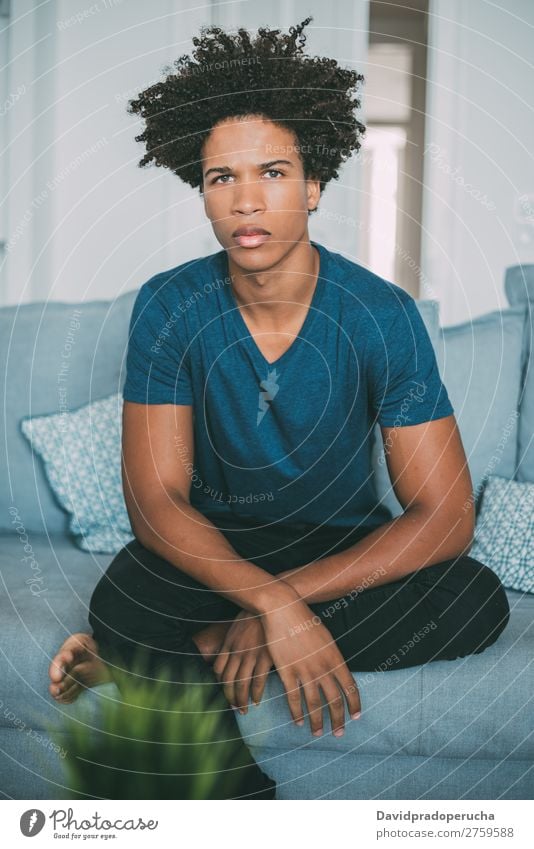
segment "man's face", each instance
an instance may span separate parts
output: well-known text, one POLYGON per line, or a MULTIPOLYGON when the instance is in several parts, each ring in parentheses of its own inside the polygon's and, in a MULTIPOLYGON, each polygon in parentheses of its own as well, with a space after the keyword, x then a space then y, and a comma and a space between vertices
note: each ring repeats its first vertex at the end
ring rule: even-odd
POLYGON ((205 211, 212 224, 215 235, 222 247, 228 251, 236 264, 252 271, 269 267, 281 260, 297 242, 307 237, 308 210, 316 208, 320 198, 319 181, 305 180, 301 156, 295 136, 289 131, 259 116, 251 117, 229 119, 216 125, 204 145, 202 153, 203 195, 205 211), (258 227, 268 232, 268 236, 234 236, 236 229, 244 227, 258 227))

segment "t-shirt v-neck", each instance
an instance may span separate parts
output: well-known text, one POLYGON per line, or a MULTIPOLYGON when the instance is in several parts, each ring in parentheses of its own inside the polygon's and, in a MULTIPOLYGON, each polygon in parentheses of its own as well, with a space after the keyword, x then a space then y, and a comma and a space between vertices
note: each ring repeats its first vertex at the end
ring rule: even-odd
MULTIPOLYGON (((231 284, 223 287, 223 291, 228 307, 228 317, 232 321, 237 332, 245 341, 252 355, 262 368, 274 368, 282 365, 294 355, 296 351, 307 337, 320 309, 320 305, 323 299, 325 282, 325 275, 327 260, 324 249, 320 244, 310 240, 310 244, 316 248, 319 254, 319 265, 317 280, 312 298, 300 330, 284 353, 274 361, 268 361, 261 351, 247 325, 241 313, 239 306, 232 290, 231 284)), ((227 280, 230 276, 227 252, 222 252, 221 257, 222 271, 227 280)))

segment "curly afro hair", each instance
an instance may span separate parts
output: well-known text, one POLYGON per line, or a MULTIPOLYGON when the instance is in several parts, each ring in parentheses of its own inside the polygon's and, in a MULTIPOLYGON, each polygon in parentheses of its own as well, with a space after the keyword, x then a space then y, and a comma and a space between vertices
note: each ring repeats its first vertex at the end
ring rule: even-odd
POLYGON ((321 194, 329 181, 338 177, 338 166, 361 148, 360 138, 366 130, 353 113, 361 106, 355 92, 364 75, 339 67, 335 59, 306 56, 302 54, 306 37, 301 31, 313 20, 311 16, 285 34, 278 29, 260 28, 253 42, 245 28, 239 28, 236 35, 230 35, 217 26, 201 26, 201 37, 193 37, 194 50, 191 57, 183 55, 170 66, 163 69, 166 79, 149 87, 128 103, 127 110, 130 114, 140 114, 145 121, 145 130, 134 139, 145 143, 147 152, 139 162, 139 168, 151 163, 168 168, 191 186, 203 190, 201 159, 203 145, 215 124, 232 117, 262 117, 293 132, 302 162, 305 179, 319 180, 321 194))

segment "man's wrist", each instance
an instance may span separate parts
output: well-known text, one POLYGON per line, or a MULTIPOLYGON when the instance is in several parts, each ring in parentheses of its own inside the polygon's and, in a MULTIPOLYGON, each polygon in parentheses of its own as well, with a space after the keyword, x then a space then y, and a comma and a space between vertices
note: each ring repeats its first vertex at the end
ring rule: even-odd
POLYGON ((291 604, 295 601, 300 600, 300 596, 297 592, 288 582, 277 576, 277 580, 270 583, 261 588, 255 600, 258 615, 263 615, 291 604))
POLYGON ((277 578, 283 581, 294 591, 299 598, 306 600, 305 596, 303 593, 303 586, 299 587, 299 583, 303 583, 301 578, 302 572, 302 567, 296 569, 288 570, 278 574, 277 578))

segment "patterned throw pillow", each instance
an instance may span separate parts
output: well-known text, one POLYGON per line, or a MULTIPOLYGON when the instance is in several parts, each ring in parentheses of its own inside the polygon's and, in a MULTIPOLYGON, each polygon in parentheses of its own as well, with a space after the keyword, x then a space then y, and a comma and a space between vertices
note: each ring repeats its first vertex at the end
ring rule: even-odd
POLYGON ((490 567, 500 578, 504 586, 512 589, 534 593, 534 483, 519 482, 496 476, 488 476, 476 524, 475 542, 468 555, 490 567))
POLYGON ((75 411, 23 419, 21 423, 22 432, 30 441, 34 450, 42 456, 49 482, 60 503, 71 515, 69 527, 81 549, 97 553, 116 553, 134 537, 129 520, 123 496, 121 474, 122 395, 119 393, 83 406, 75 411))

